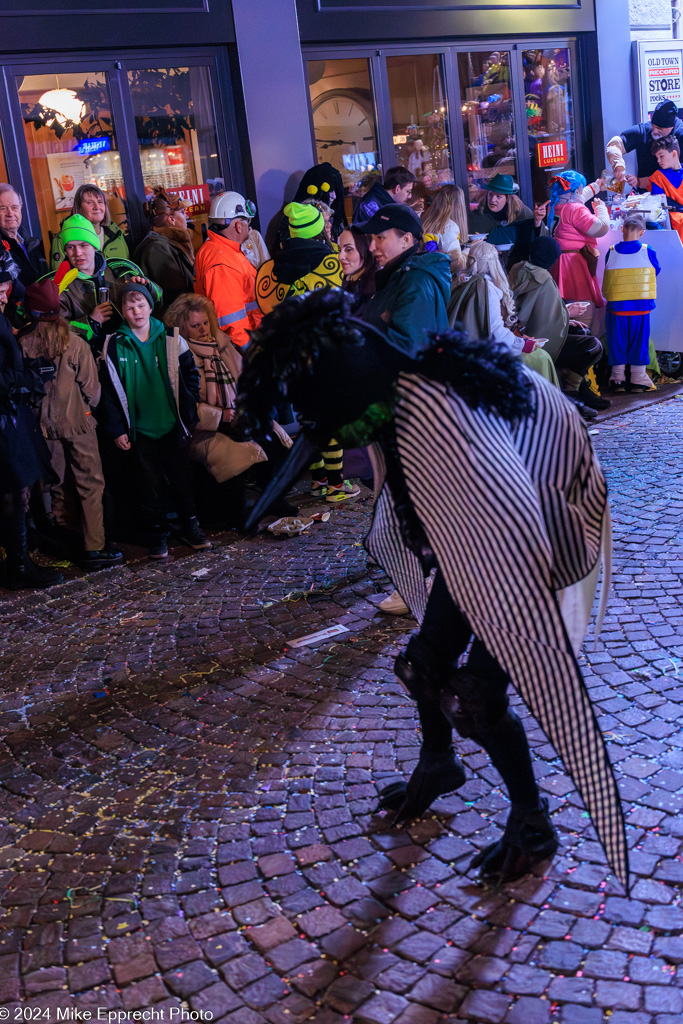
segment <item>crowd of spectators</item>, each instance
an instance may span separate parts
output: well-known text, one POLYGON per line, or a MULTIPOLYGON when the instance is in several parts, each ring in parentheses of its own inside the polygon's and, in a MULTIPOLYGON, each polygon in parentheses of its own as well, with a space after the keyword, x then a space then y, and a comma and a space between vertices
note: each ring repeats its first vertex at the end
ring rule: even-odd
MULTIPOLYGON (((346 209, 341 175, 328 163, 307 170, 295 195, 271 227, 271 252, 254 226, 255 204, 234 191, 213 199, 206 238, 199 247, 179 198, 157 187, 145 205, 150 230, 134 247, 111 217, 106 197, 96 185, 82 185, 45 261, 41 239, 28 237, 22 226, 22 197, 9 185, 0 184, 0 540, 6 556, 2 585, 13 588, 47 586, 59 580, 59 571, 40 566, 28 555, 31 548, 70 557, 87 570, 120 564, 124 557, 112 541, 143 544, 151 559, 167 558, 169 535, 198 551, 211 547, 201 526, 242 528, 250 508, 288 453, 297 418, 284 393, 271 436, 246 439, 232 435, 237 385, 251 333, 280 302, 319 288, 344 288, 355 295, 357 314, 411 358, 418 359, 429 335, 461 322, 472 335, 496 340, 563 390, 588 420, 607 404, 586 376, 603 352, 589 325, 602 300, 591 263, 577 252, 578 237, 587 245, 604 230, 605 214, 599 199, 594 213, 584 204, 598 191, 578 175, 561 196, 550 196, 557 222, 545 203, 530 210, 521 203, 513 178, 498 173, 489 181, 481 204, 471 209, 461 188, 446 184, 428 196, 414 196, 415 176, 403 167, 390 168, 351 209, 346 209)), ((332 437, 310 466, 310 492, 334 505, 360 494, 345 468, 349 457, 332 437)), ((285 516, 297 510, 282 500, 269 512, 285 516)))

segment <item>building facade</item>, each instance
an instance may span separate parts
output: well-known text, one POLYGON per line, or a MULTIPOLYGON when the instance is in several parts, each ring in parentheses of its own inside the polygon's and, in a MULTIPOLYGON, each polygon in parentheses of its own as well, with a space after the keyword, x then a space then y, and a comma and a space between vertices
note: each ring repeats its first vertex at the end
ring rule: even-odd
POLYGON ((543 198, 548 178, 563 167, 579 167, 589 176, 602 171, 604 137, 632 123, 634 110, 629 63, 630 29, 624 0, 449 0, 117 0, 116 6, 92 6, 91 0, 69 0, 56 12, 43 0, 4 0, 0 16, 0 180, 10 181, 24 197, 27 226, 49 246, 80 183, 95 182, 106 192, 112 217, 126 226, 135 240, 146 230, 142 204, 154 185, 180 190, 199 224, 205 221, 211 194, 230 187, 256 197, 262 229, 291 194, 302 171, 317 160, 328 160, 341 171, 348 197, 364 188, 368 175, 394 164, 405 164, 429 190, 449 181, 463 186, 473 204, 486 180, 499 172, 513 175, 527 204, 543 198))

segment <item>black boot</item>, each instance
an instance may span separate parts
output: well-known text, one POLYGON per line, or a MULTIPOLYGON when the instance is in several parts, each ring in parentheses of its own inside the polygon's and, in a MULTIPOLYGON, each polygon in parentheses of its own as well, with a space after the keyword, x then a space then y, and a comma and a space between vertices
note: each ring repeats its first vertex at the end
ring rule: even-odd
POLYGON ((380 792, 380 805, 389 808, 398 808, 393 824, 420 817, 438 797, 453 792, 465 783, 466 775, 463 766, 455 754, 452 746, 446 751, 437 753, 422 749, 419 761, 407 784, 396 783, 386 789, 394 791, 390 796, 391 803, 386 803, 387 791, 380 792))
POLYGON ((11 590, 46 588, 62 582, 63 578, 61 573, 52 569, 37 565, 30 557, 27 552, 19 558, 13 557, 7 557, 7 566, 5 578, 3 582, 4 587, 11 590))
POLYGON ((513 804, 508 819, 502 839, 488 846, 474 857, 469 865, 471 869, 480 868, 480 877, 501 884, 513 881, 528 873, 539 863, 553 856, 559 847, 559 840, 550 818, 547 800, 543 799, 538 807, 532 810, 513 804))

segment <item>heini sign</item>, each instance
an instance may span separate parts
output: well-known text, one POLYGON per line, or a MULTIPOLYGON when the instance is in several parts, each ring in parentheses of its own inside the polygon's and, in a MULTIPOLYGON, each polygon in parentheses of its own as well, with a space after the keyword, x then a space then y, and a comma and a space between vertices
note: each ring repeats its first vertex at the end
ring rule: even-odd
POLYGON ((537 144, 538 154, 538 164, 539 168, 557 168, 564 167, 568 161, 568 152, 566 139, 552 142, 540 142, 537 144))

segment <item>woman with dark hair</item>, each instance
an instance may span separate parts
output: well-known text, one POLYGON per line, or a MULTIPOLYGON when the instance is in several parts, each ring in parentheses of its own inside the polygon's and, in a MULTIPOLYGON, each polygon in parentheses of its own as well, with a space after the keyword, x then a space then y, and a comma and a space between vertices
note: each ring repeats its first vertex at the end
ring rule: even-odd
MULTIPOLYGON (((111 218, 106 195, 99 187, 93 184, 84 184, 78 188, 75 194, 71 215, 78 214, 85 217, 92 225, 100 240, 102 252, 106 259, 129 259, 129 248, 122 230, 111 218)), ((57 233, 52 242, 50 256, 50 268, 55 269, 65 259, 65 253, 61 235, 57 233)))
POLYGON ((339 255, 343 276, 342 287, 348 292, 358 297, 361 304, 355 311, 359 312, 363 304, 375 293, 375 275, 377 267, 374 255, 370 250, 371 236, 359 231, 355 226, 351 226, 342 232, 339 238, 339 255))

